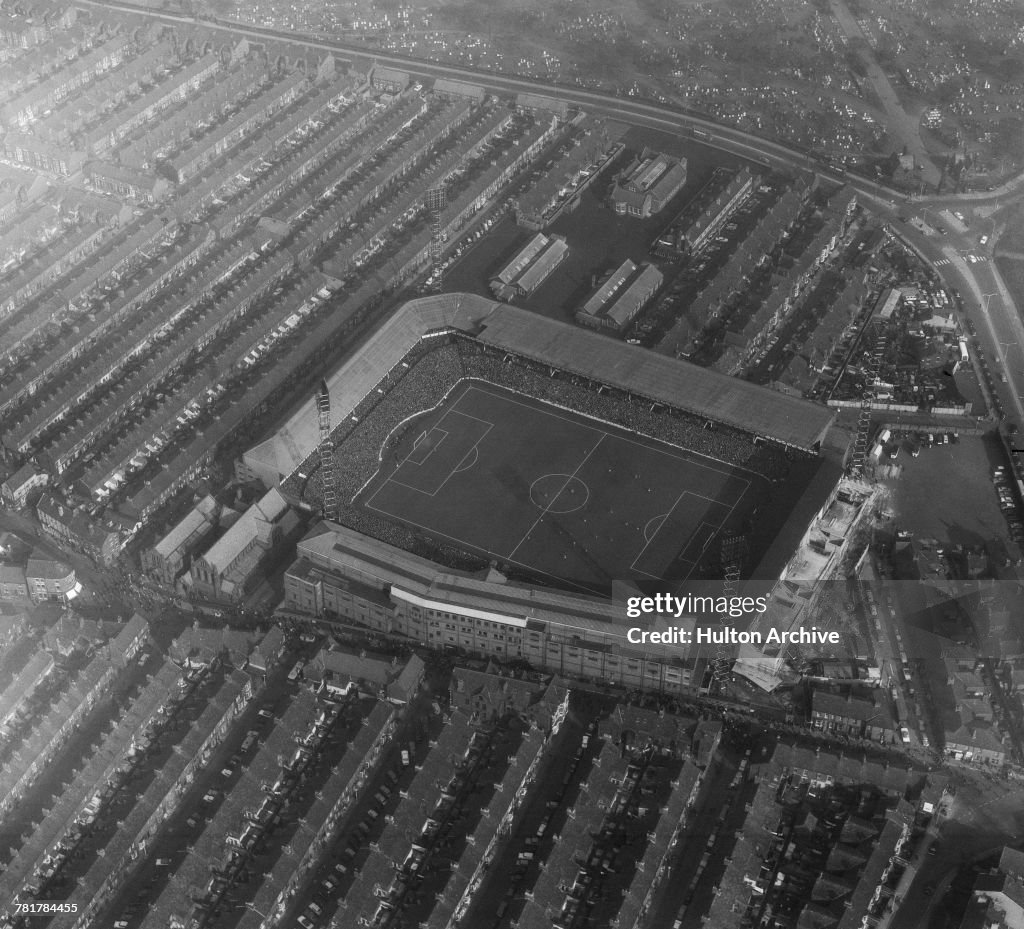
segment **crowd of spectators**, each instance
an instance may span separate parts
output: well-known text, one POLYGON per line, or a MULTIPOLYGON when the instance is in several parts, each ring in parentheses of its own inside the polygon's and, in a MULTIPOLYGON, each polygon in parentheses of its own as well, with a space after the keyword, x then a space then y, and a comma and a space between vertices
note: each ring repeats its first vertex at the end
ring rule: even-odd
MULTIPOLYGON (((606 423, 730 464, 744 467, 772 481, 782 481, 790 469, 787 450, 758 441, 751 435, 564 372, 553 371, 547 366, 497 351, 467 336, 451 334, 423 340, 395 366, 332 434, 336 460, 340 522, 360 532, 448 566, 464 570, 486 569, 487 560, 429 538, 415 529, 379 517, 359 505, 356 498, 382 468, 388 468, 410 450, 416 437, 422 433, 421 418, 437 408, 460 383, 467 379, 478 379, 606 423)), ((315 507, 322 499, 319 464, 315 454, 285 484, 286 495, 301 497, 315 507)))

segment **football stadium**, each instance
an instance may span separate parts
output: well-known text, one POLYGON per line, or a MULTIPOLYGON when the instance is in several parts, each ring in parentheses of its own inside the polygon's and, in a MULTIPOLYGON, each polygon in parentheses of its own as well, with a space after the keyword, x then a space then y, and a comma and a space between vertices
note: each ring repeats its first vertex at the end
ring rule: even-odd
MULTIPOLYGON (((689 580, 722 577, 727 540, 743 539, 741 577, 775 578, 794 544, 833 486, 819 452, 834 415, 827 408, 472 294, 446 294, 409 301, 324 383, 329 396, 334 521, 358 533, 437 563, 439 567, 467 571, 495 569, 510 579, 582 593, 607 596, 613 581, 664 581, 678 586, 689 580)), ((274 435, 243 455, 243 471, 279 487, 288 499, 316 513, 325 508, 320 425, 316 398, 310 398, 274 435)))

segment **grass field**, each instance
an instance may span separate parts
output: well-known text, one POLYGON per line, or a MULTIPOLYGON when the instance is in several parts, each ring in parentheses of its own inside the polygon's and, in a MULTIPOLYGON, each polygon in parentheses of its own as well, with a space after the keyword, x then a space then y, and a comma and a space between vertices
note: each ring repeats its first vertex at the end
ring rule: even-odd
POLYGON ((371 512, 421 531, 425 536, 494 558, 498 562, 579 590, 606 594, 613 580, 684 579, 698 573, 701 563, 719 561, 718 537, 724 528, 738 527, 764 493, 767 481, 751 472, 650 440, 479 381, 459 388, 399 444, 385 450, 382 467, 357 502, 371 512))

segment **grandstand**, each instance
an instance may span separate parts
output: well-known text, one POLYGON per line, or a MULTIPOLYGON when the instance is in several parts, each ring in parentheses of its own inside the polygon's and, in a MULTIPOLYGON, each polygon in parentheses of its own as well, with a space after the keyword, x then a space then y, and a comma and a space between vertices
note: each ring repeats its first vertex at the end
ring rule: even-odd
MULTIPOLYGON (((411 301, 371 336, 360 351, 326 379, 334 420, 339 423, 350 417, 358 405, 422 338, 430 333, 453 329, 471 332, 499 305, 488 299, 471 294, 443 294, 411 301)), ((276 434, 243 454, 242 469, 250 476, 260 478, 268 487, 281 483, 296 472, 319 444, 319 426, 314 399, 309 398, 276 434)))
MULTIPOLYGON (((799 451, 815 453, 834 418, 835 412, 824 406, 793 397, 685 362, 657 355, 642 348, 611 341, 599 335, 470 293, 435 295, 410 301, 370 338, 361 350, 326 379, 336 422, 343 422, 425 336, 451 331, 477 337, 482 344, 628 392, 640 398, 687 412, 708 422, 719 423, 799 451)), ((276 433, 243 454, 241 466, 245 473, 271 486, 283 482, 314 454, 319 444, 319 429, 314 400, 310 397, 276 433)))

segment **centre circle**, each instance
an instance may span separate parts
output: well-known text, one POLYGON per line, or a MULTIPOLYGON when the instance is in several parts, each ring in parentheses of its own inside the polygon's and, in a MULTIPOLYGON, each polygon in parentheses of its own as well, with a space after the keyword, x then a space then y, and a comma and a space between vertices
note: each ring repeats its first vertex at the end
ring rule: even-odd
POLYGON ((558 514, 570 513, 580 509, 586 505, 589 499, 589 489, 586 483, 572 475, 552 473, 542 476, 534 481, 530 489, 531 502, 540 509, 546 512, 558 514))

